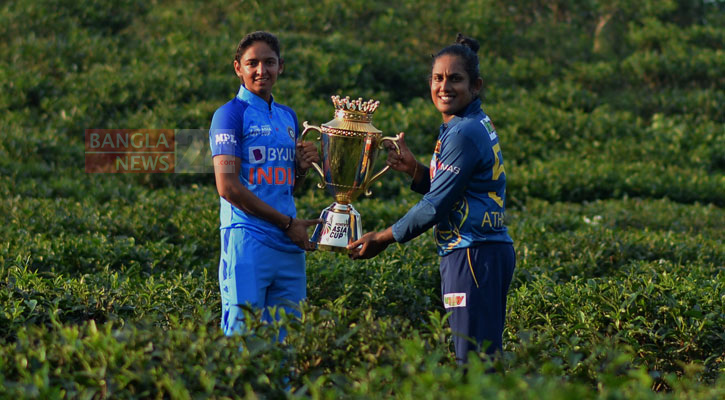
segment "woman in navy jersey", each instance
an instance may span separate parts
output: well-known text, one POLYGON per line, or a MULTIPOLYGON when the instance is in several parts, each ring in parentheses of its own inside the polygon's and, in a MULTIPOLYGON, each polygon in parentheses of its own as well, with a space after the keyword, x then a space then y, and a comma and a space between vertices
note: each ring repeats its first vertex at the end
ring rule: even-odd
POLYGON ((422 199, 391 227, 379 232, 369 232, 348 247, 354 260, 374 257, 394 242, 404 243, 435 226, 435 238, 440 259, 443 304, 449 316, 458 363, 465 364, 470 351, 491 353, 502 352, 502 335, 506 312, 506 299, 515 266, 513 242, 504 223, 506 176, 499 139, 491 119, 482 110, 479 95, 483 82, 479 74, 478 42, 459 33, 455 43, 442 49, 434 56, 429 80, 431 100, 443 119, 430 165, 425 166, 418 162, 405 143, 401 132, 400 153, 389 151, 388 166, 412 176, 412 190, 424 195, 422 199))
POLYGON ((243 305, 264 309, 265 319, 271 320, 268 309, 274 306, 287 307, 288 311, 295 312, 294 306, 306 297, 305 250, 314 250, 314 245, 308 241, 307 228, 319 221, 297 219, 292 192, 298 187, 311 163, 319 161, 319 156, 313 143, 298 142, 298 123, 296 113, 290 108, 276 102, 272 95, 272 89, 284 67, 278 39, 270 33, 261 31, 248 34, 239 43, 233 64, 235 72, 241 82, 237 95, 214 113, 209 134, 217 189, 220 196, 220 215, 221 251, 219 274, 222 303, 222 329, 227 336, 237 333, 243 328, 243 305))

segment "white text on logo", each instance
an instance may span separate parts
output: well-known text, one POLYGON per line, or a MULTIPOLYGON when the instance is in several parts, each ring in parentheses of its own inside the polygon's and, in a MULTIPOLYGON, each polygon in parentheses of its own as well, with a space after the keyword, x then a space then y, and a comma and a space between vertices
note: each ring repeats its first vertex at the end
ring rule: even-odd
POLYGON ((236 139, 233 134, 221 133, 219 133, 215 135, 215 142, 217 145, 220 144, 225 144, 229 143, 236 144, 236 139))

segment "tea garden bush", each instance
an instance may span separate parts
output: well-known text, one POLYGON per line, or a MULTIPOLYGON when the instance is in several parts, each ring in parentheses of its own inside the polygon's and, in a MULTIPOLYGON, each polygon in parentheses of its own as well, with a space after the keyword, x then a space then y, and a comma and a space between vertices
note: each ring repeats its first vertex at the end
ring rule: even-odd
MULTIPOLYGON (((185 1, 119 2, 45 0, 8 2, 0 6, 0 214, 0 398, 551 398, 667 398, 712 399, 725 397, 725 120, 721 104, 725 97, 725 3, 721 1, 521 1, 461 0, 433 4, 410 0, 395 3, 376 1, 261 2, 185 1), (406 141, 423 162, 428 162, 441 118, 428 99, 426 78, 431 55, 460 31, 480 39, 484 105, 501 135, 508 182, 507 223, 516 246, 517 267, 510 294, 502 358, 473 360, 465 371, 454 363, 432 236, 426 234, 364 263, 318 251, 307 255, 308 301, 301 305, 301 319, 282 314, 277 324, 259 323, 259 310, 248 309, 248 331, 227 339, 219 330, 218 259, 218 202, 212 174, 85 174, 83 130, 95 128, 207 129, 213 111, 234 95, 238 84, 230 65, 238 41, 246 31, 270 29, 281 37, 287 72, 275 88, 276 99, 295 108, 301 121, 322 124, 331 118, 331 94, 380 99, 374 122, 387 136, 406 131, 406 141), (289 334, 283 344, 274 340, 283 325, 289 334)), ((366 231, 388 227, 418 200, 404 175, 392 171, 373 186, 373 197, 356 200, 366 231)), ((299 214, 312 219, 332 200, 309 179, 297 202, 299 214)))

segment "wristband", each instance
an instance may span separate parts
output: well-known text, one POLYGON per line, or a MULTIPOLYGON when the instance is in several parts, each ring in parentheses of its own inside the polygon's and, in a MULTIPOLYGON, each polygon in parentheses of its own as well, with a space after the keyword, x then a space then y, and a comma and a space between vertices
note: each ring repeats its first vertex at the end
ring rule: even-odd
POLYGON ((305 170, 305 172, 301 174, 298 173, 299 168, 296 168, 295 174, 295 178, 302 178, 306 177, 308 170, 305 170))
POLYGON ((284 232, 288 231, 292 224, 294 218, 291 216, 289 216, 289 220, 287 224, 282 230, 284 232))

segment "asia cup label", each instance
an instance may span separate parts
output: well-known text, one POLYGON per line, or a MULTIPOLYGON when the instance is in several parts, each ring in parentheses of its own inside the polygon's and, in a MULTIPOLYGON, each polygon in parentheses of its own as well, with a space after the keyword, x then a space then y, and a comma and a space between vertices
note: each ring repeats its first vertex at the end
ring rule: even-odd
POLYGON ((451 308, 466 307, 466 293, 448 293, 444 295, 444 308, 451 308))
POLYGON ((349 215, 332 214, 336 217, 326 221, 321 233, 320 244, 343 247, 347 246, 349 236, 348 232, 349 228, 349 215))

